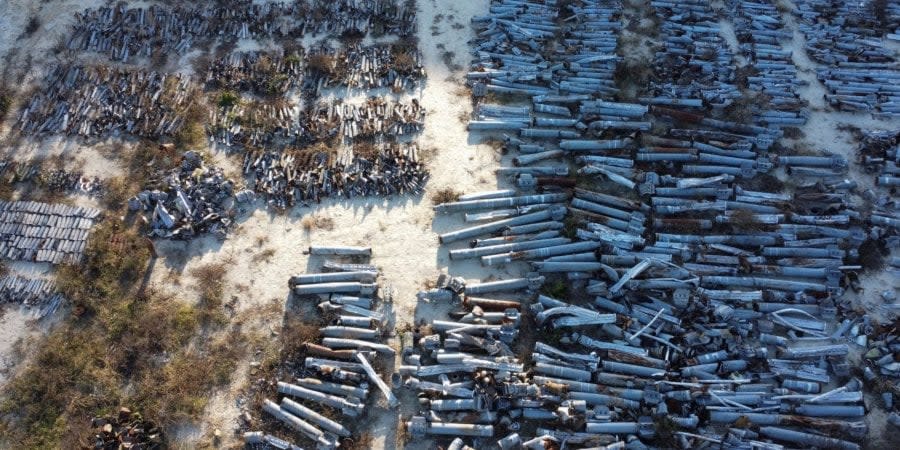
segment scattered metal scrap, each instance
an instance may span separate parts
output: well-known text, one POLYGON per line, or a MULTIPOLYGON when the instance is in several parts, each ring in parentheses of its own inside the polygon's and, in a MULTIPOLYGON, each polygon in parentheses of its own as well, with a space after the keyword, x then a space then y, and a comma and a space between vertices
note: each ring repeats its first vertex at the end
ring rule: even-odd
POLYGON ((96 209, 27 201, 18 201, 8 202, 0 201, 0 258, 25 261, 44 262, 55 264, 76 264, 81 261, 90 229, 102 213, 96 209))
POLYGON ((116 417, 99 417, 92 419, 91 425, 94 430, 94 435, 88 448, 100 450, 124 449, 143 450, 153 450, 165 448, 165 442, 162 430, 151 421, 144 420, 140 414, 131 412, 128 408, 122 407, 116 417))
POLYGON ((178 239, 191 239, 202 233, 209 233, 223 239, 232 223, 231 210, 234 200, 233 190, 234 182, 226 178, 220 168, 205 165, 198 153, 190 151, 186 153, 180 166, 165 176, 165 190, 145 190, 129 200, 128 206, 131 211, 143 211, 149 214, 151 227, 150 236, 178 239))

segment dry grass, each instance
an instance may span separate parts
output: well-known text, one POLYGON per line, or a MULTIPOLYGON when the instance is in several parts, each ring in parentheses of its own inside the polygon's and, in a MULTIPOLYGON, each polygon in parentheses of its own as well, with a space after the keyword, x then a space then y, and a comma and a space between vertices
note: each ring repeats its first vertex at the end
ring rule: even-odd
POLYGON ((768 227, 766 224, 759 223, 755 218, 752 211, 744 209, 740 209, 735 211, 734 211, 731 217, 731 227, 737 232, 757 232, 766 231, 768 227))
POLYGON ((436 205, 438 204, 454 202, 458 200, 462 193, 457 191, 449 187, 440 189, 432 194, 431 199, 432 203, 436 205))
POLYGON ((210 263, 192 269, 190 273, 195 279, 196 283, 195 288, 199 295, 198 307, 201 323, 207 324, 214 323, 224 323, 226 320, 222 306, 224 287, 223 279, 229 273, 225 263, 210 263))
POLYGON ((374 142, 368 141, 361 141, 353 144, 353 151, 356 156, 360 158, 367 159, 373 159, 379 155, 380 151, 378 147, 374 142))
POLYGON ((418 65, 415 58, 414 54, 407 52, 402 53, 395 53, 393 62, 395 70, 400 73, 405 73, 407 74, 412 73, 418 69, 418 65))
POLYGON ((177 146, 185 148, 203 147, 206 143, 206 133, 204 127, 206 119, 206 111, 201 105, 195 103, 185 111, 185 122, 181 129, 175 134, 175 142, 177 146))
POLYGON ((251 258, 253 263, 258 263, 262 262, 269 263, 274 256, 277 251, 273 248, 267 248, 262 250, 251 258))
POLYGON ((307 67, 312 70, 326 74, 333 74, 336 68, 335 65, 336 62, 333 56, 326 54, 314 54, 307 57, 307 67))
POLYGON ((0 124, 2 124, 12 104, 13 96, 12 92, 4 86, 0 86, 0 124))
POLYGON ((301 221, 301 225, 305 232, 310 232, 317 229, 329 231, 334 229, 334 220, 330 217, 318 215, 307 215, 301 221))
POLYGON ((398 422, 396 432, 396 444, 398 449, 404 449, 409 442, 411 438, 411 435, 408 429, 407 429, 405 421, 401 418, 398 422))
POLYGON ((104 187, 102 200, 106 208, 114 211, 119 210, 124 206, 129 197, 129 186, 124 177, 116 177, 107 180, 104 187))

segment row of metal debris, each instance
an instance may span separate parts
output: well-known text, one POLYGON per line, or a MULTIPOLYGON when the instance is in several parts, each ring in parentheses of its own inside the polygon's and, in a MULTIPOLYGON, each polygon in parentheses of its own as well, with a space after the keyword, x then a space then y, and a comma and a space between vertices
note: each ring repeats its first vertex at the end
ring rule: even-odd
POLYGON ((55 67, 44 80, 44 85, 25 105, 19 115, 17 128, 23 133, 40 135, 59 134, 93 137, 124 133, 146 137, 170 136, 180 131, 184 121, 181 111, 193 100, 197 92, 189 77, 179 74, 169 74, 150 71, 121 69, 99 66, 68 65, 55 67))
POLYGON ((45 262, 53 264, 76 264, 81 261, 90 229, 102 213, 96 209, 27 201, 16 201, 10 202, 0 201, 0 258, 4 259, 39 262, 45 262))
POLYGON ((239 52, 214 60, 205 71, 205 84, 208 89, 229 89, 241 92, 249 92, 263 96, 283 96, 290 90, 301 87, 316 95, 323 89, 342 87, 369 89, 390 88, 397 93, 414 88, 425 76, 420 54, 414 46, 405 46, 400 43, 363 46, 351 43, 344 47, 336 48, 326 45, 314 47, 307 53, 302 47, 285 56, 276 52, 239 52))
POLYGON ((343 48, 337 49, 327 46, 323 46, 311 48, 308 56, 305 86, 315 92, 330 88, 341 87, 368 89, 389 88, 395 92, 410 90, 416 87, 425 77, 425 71, 422 62, 422 56, 417 50, 415 44, 405 45, 403 40, 392 44, 377 44, 366 46, 351 44, 343 48))
POLYGON ((817 69, 817 75, 828 91, 826 98, 829 104, 841 110, 872 112, 876 117, 893 118, 900 116, 900 91, 895 82, 899 75, 896 52, 884 43, 885 33, 900 27, 900 6, 895 2, 880 2, 876 1, 848 2, 837 0, 799 0, 796 3, 800 29, 806 37, 806 51, 811 59, 825 66, 817 69))
POLYGON ((391 138, 420 133, 424 124, 425 109, 415 98, 408 102, 387 100, 383 97, 372 97, 362 104, 350 104, 337 101, 317 102, 304 109, 283 105, 274 105, 256 102, 243 102, 239 104, 220 108, 213 114, 209 132, 217 142, 227 146, 264 147, 306 146, 317 143, 335 140, 339 143, 349 143, 354 140, 391 138))
POLYGON ((7 303, 14 304, 20 304, 29 308, 34 308, 34 313, 37 318, 42 318, 53 313, 64 300, 63 295, 57 291, 53 281, 40 278, 30 278, 8 273, 0 277, 0 305, 7 303))
POLYGON ((418 147, 414 144, 394 144, 389 146, 376 146, 371 155, 344 154, 336 156, 324 151, 309 149, 297 152, 289 151, 280 152, 262 151, 246 152, 244 159, 244 173, 250 181, 253 192, 262 196, 269 205, 282 210, 300 204, 318 202, 327 197, 351 198, 361 196, 388 196, 420 193, 428 179, 429 175, 418 154, 418 147))
POLYGON ((164 186, 162 190, 145 190, 129 200, 128 205, 130 211, 142 211, 146 213, 151 227, 150 236, 177 239, 190 239, 204 233, 209 233, 223 239, 232 224, 231 211, 234 200, 234 182, 224 176, 222 169, 204 164, 201 156, 197 152, 190 151, 185 154, 179 167, 166 174, 163 182, 164 186))
POLYGON ((286 55, 270 52, 253 51, 249 52, 238 52, 216 59, 209 64, 205 71, 205 87, 212 90, 224 89, 242 92, 250 92, 262 96, 282 96, 302 83, 305 62, 302 48, 286 55))
POLYGON ((147 7, 129 7, 125 1, 111 7, 90 8, 75 14, 75 23, 65 46, 71 51, 90 51, 105 54, 112 60, 127 62, 161 55, 184 54, 203 42, 223 38, 234 40, 242 39, 295 38, 309 34, 339 36, 347 34, 362 36, 368 33, 408 36, 416 32, 416 11, 414 3, 403 0, 340 0, 325 2, 310 0, 259 3, 249 0, 232 0, 211 5, 188 7, 151 5, 147 7))
MULTIPOLYGON (((262 410, 283 424, 314 442, 317 448, 337 448, 358 429, 358 423, 364 423, 368 404, 379 402, 370 396, 370 382, 379 390, 389 408, 397 407, 399 402, 383 378, 373 367, 373 362, 380 367, 392 364, 395 350, 383 342, 383 330, 387 323, 383 310, 392 300, 389 293, 380 288, 376 281, 378 273, 374 266, 356 263, 348 264, 333 259, 325 264, 326 272, 295 275, 288 281, 292 291, 300 301, 325 299, 317 307, 327 319, 328 326, 320 328, 321 342, 306 342, 300 373, 292 374, 297 377, 277 382, 280 403, 266 398, 262 410), (341 419, 325 417, 331 412, 340 413, 341 419)), ((309 254, 331 258, 368 258, 371 254, 371 248, 349 247, 310 247, 309 254)), ((244 435, 245 443, 274 445, 278 448, 292 448, 291 444, 260 432, 249 432, 244 435)))
POLYGON ((72 192, 90 195, 102 195, 104 182, 97 177, 87 177, 81 172, 62 169, 44 169, 41 163, 32 161, 21 162, 10 159, 2 159, 0 163, 0 181, 11 184, 22 182, 36 182, 54 192, 72 192))

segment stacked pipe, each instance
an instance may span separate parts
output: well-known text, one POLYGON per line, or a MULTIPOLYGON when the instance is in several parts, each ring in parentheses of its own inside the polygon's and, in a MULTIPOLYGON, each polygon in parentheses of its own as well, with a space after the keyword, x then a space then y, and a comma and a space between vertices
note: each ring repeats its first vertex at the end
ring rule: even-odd
POLYGON ((720 109, 729 105, 741 95, 734 80, 733 56, 724 40, 720 35, 718 20, 709 2, 702 0, 679 1, 655 0, 650 2, 661 22, 659 39, 662 43, 662 49, 656 53, 654 61, 658 81, 651 81, 649 97, 641 100, 649 104, 696 107, 707 106, 720 109))
POLYGON ((895 83, 900 76, 895 52, 883 43, 882 36, 900 26, 900 7, 893 2, 844 2, 836 0, 798 0, 797 5, 800 18, 799 27, 806 37, 806 50, 811 58, 824 66, 817 69, 817 76, 827 89, 826 100, 834 107, 841 110, 870 112, 877 117, 894 118, 900 116, 900 89, 895 83))
POLYGON ((733 0, 731 9, 734 13, 733 22, 738 41, 750 68, 754 72, 747 76, 747 89, 765 97, 764 103, 765 107, 754 114, 754 122, 774 127, 799 126, 805 124, 808 117, 805 101, 800 98, 797 89, 807 83, 797 77, 797 68, 793 63, 791 50, 783 47, 779 42, 792 39, 792 34, 785 29, 774 2, 764 0, 757 2, 742 0, 733 0))
POLYGON ((99 219, 101 212, 96 209, 28 201, 16 201, 10 202, 0 201, 0 258, 9 260, 28 261, 56 264, 78 264, 82 259, 90 230, 99 219))
POLYGON ((475 225, 445 233, 439 236, 440 242, 445 245, 469 239, 471 248, 450 250, 450 259, 480 258, 483 265, 497 265, 519 260, 543 259, 549 256, 570 254, 585 250, 571 244, 571 240, 560 236, 560 231, 563 227, 562 219, 565 214, 564 202, 571 196, 565 192, 530 195, 515 195, 506 190, 475 193, 460 197, 458 201, 439 204, 434 207, 436 212, 445 214, 463 212, 469 217, 479 214, 489 220, 475 225), (478 211, 491 210, 487 214, 478 211))
POLYGON ((266 200, 267 204, 278 209, 282 209, 309 202, 318 202, 327 197, 391 196, 420 193, 430 175, 420 158, 416 144, 396 144, 380 146, 374 155, 362 155, 346 154, 336 158, 325 152, 293 152, 249 151, 244 156, 243 172, 252 181, 252 189, 266 200))
POLYGON ((463 306, 462 310, 454 312, 447 320, 434 319, 429 323, 424 322, 401 335, 401 348, 403 363, 398 370, 406 387, 418 393, 420 408, 404 423, 413 436, 458 436, 450 446, 460 449, 466 440, 494 437, 497 430, 517 430, 522 419, 523 405, 516 404, 521 398, 523 367, 513 350, 517 347, 523 305, 517 298, 524 292, 534 291, 541 286, 544 277, 534 276, 468 284, 465 279, 441 275, 434 288, 418 293, 419 301, 463 306))
MULTIPOLYGON (((337 448, 342 439, 351 437, 354 426, 348 423, 365 416, 371 382, 382 394, 391 408, 400 405, 390 388, 372 366, 386 361, 393 361, 395 350, 383 342, 383 328, 387 323, 379 305, 379 301, 390 302, 391 298, 379 298, 379 288, 375 282, 378 276, 377 271, 358 264, 343 266, 332 259, 327 272, 298 274, 291 277, 289 283, 292 293, 302 301, 308 299, 326 299, 317 306, 324 316, 332 318, 329 324, 320 329, 321 341, 306 343, 302 372, 299 377, 277 382, 280 402, 265 400, 263 410, 316 444, 318 448, 337 448), (343 419, 339 421, 325 416, 327 410, 336 410, 343 419)), ((371 249, 350 247, 316 246, 309 249, 310 254, 334 258, 371 256, 371 249)), ((267 436, 257 432, 244 435, 247 443, 266 442, 267 436)))
POLYGON ((486 92, 495 94, 532 95, 548 94, 551 90, 550 83, 553 74, 562 67, 553 65, 542 56, 542 52, 560 29, 555 20, 559 14, 559 7, 553 2, 506 0, 496 0, 491 2, 489 15, 472 18, 479 41, 474 50, 476 58, 467 77, 468 81, 480 83, 486 92))

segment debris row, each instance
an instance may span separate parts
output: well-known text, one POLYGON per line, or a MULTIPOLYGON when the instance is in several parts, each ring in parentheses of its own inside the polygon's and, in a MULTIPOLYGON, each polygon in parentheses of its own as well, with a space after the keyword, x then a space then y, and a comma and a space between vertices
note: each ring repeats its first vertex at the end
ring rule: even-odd
POLYGON ((23 108, 18 117, 18 130, 27 135, 39 135, 58 134, 88 137, 102 137, 124 133, 145 137, 172 136, 180 130, 184 123, 183 111, 194 98, 196 87, 188 76, 140 70, 120 69, 101 66, 96 67, 74 65, 56 67, 47 75, 42 88, 23 108))
POLYGON ((420 161, 416 144, 394 144, 390 146, 377 147, 366 155, 348 155, 334 159, 328 152, 309 149, 297 152, 291 151, 280 152, 256 151, 246 153, 244 159, 244 173, 251 181, 253 191, 264 197, 269 205, 282 209, 309 202, 318 202, 327 197, 387 196, 420 193, 429 177, 424 163, 420 161))

